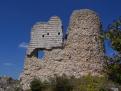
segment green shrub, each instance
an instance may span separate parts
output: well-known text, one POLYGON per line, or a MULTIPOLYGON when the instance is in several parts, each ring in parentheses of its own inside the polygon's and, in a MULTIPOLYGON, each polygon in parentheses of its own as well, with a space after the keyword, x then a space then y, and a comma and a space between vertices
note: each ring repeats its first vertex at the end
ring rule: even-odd
POLYGON ((73 84, 71 83, 71 79, 70 79, 65 75, 64 75, 60 77, 56 77, 55 82, 55 86, 53 87, 55 87, 54 91, 72 91, 73 87, 73 84))
POLYGON ((30 87, 32 91, 42 91, 42 84, 40 80, 36 79, 35 79, 30 83, 30 87))
POLYGON ((121 84, 121 58, 117 56, 113 58, 106 57, 106 60, 105 65, 106 63, 105 68, 105 72, 107 73, 108 77, 108 78, 114 82, 119 83, 117 84, 121 84))
POLYGON ((43 82, 37 79, 33 79, 33 80, 30 84, 31 91, 52 91, 51 87, 53 87, 49 84, 51 83, 46 81, 43 82))
POLYGON ((118 18, 114 21, 108 26, 108 30, 109 31, 105 32, 106 37, 105 38, 109 40, 110 40, 111 46, 114 51, 115 51, 114 56, 109 57, 105 57, 107 58, 106 63, 106 68, 107 74, 109 77, 109 79, 117 83, 121 84, 121 17, 118 18))
POLYGON ((98 77, 89 75, 87 76, 86 76, 80 79, 80 91, 107 91, 104 89, 106 89, 104 84, 106 83, 106 79, 103 77, 98 77))
POLYGON ((48 81, 42 82, 39 80, 35 79, 32 81, 30 86, 32 91, 108 91, 108 86, 110 82, 110 87, 112 83, 107 80, 107 77, 102 77, 92 76, 90 75, 79 78, 70 77, 70 78, 65 75, 64 75, 60 77, 56 76, 54 80, 54 78, 51 78, 49 82, 48 81))
POLYGON ((30 89, 26 90, 24 91, 33 91, 30 89))

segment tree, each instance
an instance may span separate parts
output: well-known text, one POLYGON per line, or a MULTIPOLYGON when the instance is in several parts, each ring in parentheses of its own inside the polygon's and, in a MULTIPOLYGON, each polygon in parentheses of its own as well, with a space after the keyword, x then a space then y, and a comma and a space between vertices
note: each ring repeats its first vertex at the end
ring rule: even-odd
POLYGON ((112 48, 118 52, 118 56, 119 55, 121 54, 121 18, 119 18, 119 19, 113 22, 108 28, 108 32, 106 33, 106 37, 111 40, 111 42, 112 48))
POLYGON ((118 54, 111 58, 109 57, 105 57, 107 58, 106 65, 107 73, 110 79, 113 80, 113 81, 121 84, 121 18, 120 18, 115 21, 110 25, 109 24, 108 30, 105 35, 106 35, 106 39, 107 37, 110 41, 111 39, 111 46, 117 53, 118 54))

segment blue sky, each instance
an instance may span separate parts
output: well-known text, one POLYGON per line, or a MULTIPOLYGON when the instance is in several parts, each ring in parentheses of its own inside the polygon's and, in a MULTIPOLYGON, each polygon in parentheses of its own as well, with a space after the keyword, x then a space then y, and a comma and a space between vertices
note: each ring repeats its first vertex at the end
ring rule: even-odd
MULTIPOLYGON (((73 10, 81 9, 86 8, 96 11, 101 18, 103 25, 104 29, 109 24, 115 19, 120 16, 121 16, 121 7, 120 9, 121 0, 0 0, 0 75, 2 76, 4 75, 11 76, 14 78, 18 78, 20 73, 22 70, 24 62, 26 48, 25 48, 27 43, 29 42, 30 34, 31 29, 32 25, 39 21, 47 21, 51 16, 55 15, 59 16, 62 20, 64 27, 64 31, 66 31, 68 25, 69 19, 70 16, 73 10)), ((112 54, 112 50, 109 47, 109 42, 106 46, 109 51, 106 52, 110 55, 112 54)))

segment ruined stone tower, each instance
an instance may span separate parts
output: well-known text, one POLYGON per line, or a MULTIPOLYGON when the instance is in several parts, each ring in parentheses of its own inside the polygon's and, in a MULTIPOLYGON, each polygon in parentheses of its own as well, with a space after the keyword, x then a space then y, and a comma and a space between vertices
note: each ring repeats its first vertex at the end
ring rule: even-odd
MULTIPOLYGON (((102 45, 101 41, 99 37, 100 33, 100 26, 101 26, 99 18, 95 12, 91 10, 87 9, 80 9, 82 10, 77 10, 73 12, 71 16, 69 25, 68 30, 68 36, 66 41, 63 45, 63 48, 61 48, 63 42, 62 41, 62 30, 61 26, 62 26, 61 22, 58 17, 54 18, 51 18, 49 22, 53 19, 59 21, 57 25, 54 23, 52 30, 52 32, 54 32, 52 36, 57 36, 53 38, 55 39, 53 40, 55 41, 57 37, 57 39, 56 43, 54 42, 52 40, 52 46, 49 39, 47 43, 42 37, 43 33, 44 30, 46 36, 48 36, 47 32, 49 31, 45 32, 46 31, 45 27, 43 28, 42 29, 42 33, 39 35, 40 34, 35 34, 34 36, 38 35, 34 40, 34 41, 38 41, 35 44, 39 42, 39 45, 32 47, 31 45, 32 41, 30 41, 30 45, 28 49, 28 54, 32 53, 35 50, 39 48, 44 48, 45 56, 43 59, 38 59, 37 57, 31 56, 26 56, 25 60, 24 69, 24 70, 20 77, 22 86, 24 90, 29 89, 29 85, 33 78, 37 78, 43 80, 47 80, 51 77, 54 77, 56 73, 56 75, 61 76, 64 74, 68 76, 73 76, 77 78, 84 76, 88 74, 99 76, 101 75, 102 67, 103 69, 102 64, 104 60, 103 58, 104 54, 103 55, 102 45), (51 48, 51 50, 48 50, 46 49, 51 48), (40 44, 40 41, 44 41, 42 42, 40 44), (60 34, 57 33, 60 32, 60 34)), ((38 31, 38 25, 42 25, 44 26, 44 24, 39 23, 35 29, 35 31, 38 31)), ((45 26, 49 26, 47 25, 45 23, 45 26)), ((32 32, 34 31, 33 29, 32 32)))

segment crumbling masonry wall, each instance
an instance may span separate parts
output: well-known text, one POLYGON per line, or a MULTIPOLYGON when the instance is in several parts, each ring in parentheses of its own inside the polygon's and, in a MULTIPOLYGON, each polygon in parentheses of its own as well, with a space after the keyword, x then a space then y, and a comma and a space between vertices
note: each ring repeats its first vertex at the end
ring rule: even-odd
POLYGON ((37 78, 43 80, 47 80, 50 78, 55 76, 55 74, 59 76, 61 76, 64 74, 68 76, 68 77, 73 76, 77 78, 90 74, 92 75, 101 76, 103 67, 104 55, 103 50, 101 50, 102 46, 101 41, 99 37, 100 33, 100 26, 101 26, 99 18, 95 12, 91 10, 87 9, 80 9, 82 10, 77 10, 73 12, 71 16, 69 25, 68 30, 68 36, 63 48, 58 47, 56 48, 52 48, 52 50, 45 50, 45 57, 42 59, 38 59, 38 58, 33 56, 31 57, 26 56, 24 67, 24 70, 20 77, 22 86, 24 90, 29 89, 30 82, 31 82, 33 78, 37 78))
POLYGON ((62 46, 63 38, 62 27, 62 23, 59 17, 55 16, 53 16, 53 18, 52 16, 48 22, 39 22, 34 25, 32 29, 31 36, 31 38, 28 50, 27 51, 27 55, 33 54, 32 53, 32 52, 36 51, 37 47, 39 49, 50 49, 58 47, 61 47, 62 46))

